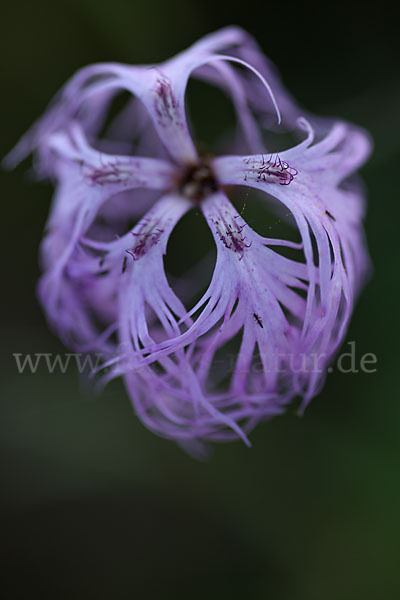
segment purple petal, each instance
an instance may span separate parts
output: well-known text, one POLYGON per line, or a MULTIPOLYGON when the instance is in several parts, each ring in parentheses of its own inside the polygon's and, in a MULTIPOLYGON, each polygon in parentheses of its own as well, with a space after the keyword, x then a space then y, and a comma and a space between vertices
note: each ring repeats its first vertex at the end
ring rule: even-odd
MULTIPOLYGON (((321 369, 330 358, 342 340, 351 314, 355 295, 364 279, 368 268, 368 258, 360 222, 362 199, 360 192, 348 191, 339 185, 350 173, 366 159, 370 149, 368 138, 361 131, 355 131, 343 124, 339 124, 320 142, 312 147, 312 132, 298 147, 276 155, 237 157, 222 157, 214 160, 214 168, 221 185, 231 184, 246 185, 264 191, 280 200, 293 214, 302 239, 308 276, 307 307, 302 328, 302 342, 307 353, 317 353, 321 358, 321 369), (314 238, 318 252, 318 263, 315 262, 312 244, 314 238)), ((310 399, 318 384, 318 374, 313 374, 305 398, 310 399)))

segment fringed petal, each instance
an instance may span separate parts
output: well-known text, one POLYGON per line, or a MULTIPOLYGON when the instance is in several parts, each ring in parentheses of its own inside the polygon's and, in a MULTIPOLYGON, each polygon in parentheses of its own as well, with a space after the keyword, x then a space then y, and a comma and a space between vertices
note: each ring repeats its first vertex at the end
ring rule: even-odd
POLYGON ((302 340, 304 351, 311 357, 315 355, 319 361, 318 368, 314 370, 304 394, 307 402, 320 386, 321 373, 343 339, 352 310, 355 296, 364 280, 368 267, 368 254, 364 243, 360 218, 363 200, 360 192, 348 191, 341 185, 344 179, 366 160, 370 147, 368 139, 360 130, 355 130, 344 124, 338 124, 317 144, 311 145, 313 137, 310 125, 307 140, 297 147, 277 155, 264 155, 240 157, 224 157, 214 160, 214 169, 221 185, 234 184, 250 186, 263 191, 277 198, 291 211, 301 235, 308 275, 307 306, 302 327, 302 340))

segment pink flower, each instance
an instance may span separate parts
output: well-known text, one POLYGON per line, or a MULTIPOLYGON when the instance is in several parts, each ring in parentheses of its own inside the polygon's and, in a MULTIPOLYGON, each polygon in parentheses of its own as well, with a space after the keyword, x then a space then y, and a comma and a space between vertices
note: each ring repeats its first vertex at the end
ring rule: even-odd
MULTIPOLYGON (((362 130, 345 122, 315 118, 301 110, 285 91, 273 68, 246 32, 232 26, 207 36, 174 58, 156 66, 128 66, 114 63, 93 65, 78 71, 60 92, 46 113, 5 160, 10 167, 35 150, 38 172, 55 180, 56 192, 41 252, 43 271, 38 292, 51 325, 70 347, 104 355, 105 380, 122 374, 138 416, 153 431, 193 449, 200 440, 224 440, 239 437, 249 444, 247 434, 259 421, 281 413, 293 398, 301 395, 303 408, 321 388, 327 367, 345 335, 356 297, 369 268, 362 224, 364 206, 361 188, 350 178, 370 153, 370 140, 362 130), (183 215, 194 208, 202 212, 215 240, 217 257, 212 279, 203 297, 189 309, 168 283, 163 260, 170 234, 183 215), (200 157, 191 136, 185 110, 185 92, 190 77, 200 78, 222 89, 231 98, 237 115, 238 130, 229 156, 200 157), (280 201, 298 229, 299 243, 261 236, 249 227, 226 195, 226 186, 248 186, 280 201), (304 141, 278 154, 264 144, 270 130, 276 133, 296 131, 304 141), (131 93, 132 99, 110 124, 106 138, 100 136, 113 99, 123 89, 131 93), (238 348, 229 355, 220 352, 235 340, 238 348), (297 259, 284 257, 284 248, 292 250, 297 259)), ((200 290, 197 278, 189 274, 185 285, 191 298, 200 290)))

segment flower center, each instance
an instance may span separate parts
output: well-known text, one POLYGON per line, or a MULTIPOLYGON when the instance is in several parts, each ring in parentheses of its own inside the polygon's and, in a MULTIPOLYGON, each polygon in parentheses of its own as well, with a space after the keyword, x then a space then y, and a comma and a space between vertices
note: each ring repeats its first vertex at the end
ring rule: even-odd
POLYGON ((218 183, 210 164, 204 159, 200 159, 198 162, 185 166, 184 170, 180 172, 178 180, 178 188, 180 193, 186 197, 198 203, 208 195, 217 191, 218 191, 218 183))

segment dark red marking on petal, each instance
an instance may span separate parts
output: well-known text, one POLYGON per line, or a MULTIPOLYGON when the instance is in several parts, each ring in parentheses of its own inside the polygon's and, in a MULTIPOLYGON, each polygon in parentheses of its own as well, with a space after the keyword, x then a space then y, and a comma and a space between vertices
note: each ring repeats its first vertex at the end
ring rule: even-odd
POLYGON ((253 157, 246 158, 244 162, 250 166, 250 170, 245 173, 244 179, 246 182, 248 178, 255 176, 256 180, 268 183, 278 183, 281 185, 289 185, 298 173, 297 169, 289 165, 286 161, 282 161, 278 154, 266 158, 262 154, 262 160, 256 159, 253 157))
POLYGON ((106 184, 117 184, 127 182, 132 174, 132 170, 127 168, 120 164, 116 158, 103 163, 101 158, 101 166, 95 166, 85 163, 82 164, 84 178, 88 181, 90 185, 95 185, 102 186, 106 184))
POLYGON ((183 126, 179 119, 177 108, 178 108, 178 102, 172 90, 171 82, 165 76, 161 76, 157 79, 155 89, 154 108, 159 122, 161 126, 166 126, 167 123, 174 122, 179 126, 183 126))
POLYGON ((137 242, 132 249, 127 249, 126 252, 136 261, 143 257, 147 253, 149 249, 157 244, 161 236, 164 231, 163 229, 158 228, 153 230, 145 232, 132 232, 132 235, 137 238, 137 242))

